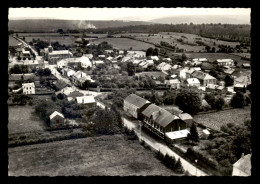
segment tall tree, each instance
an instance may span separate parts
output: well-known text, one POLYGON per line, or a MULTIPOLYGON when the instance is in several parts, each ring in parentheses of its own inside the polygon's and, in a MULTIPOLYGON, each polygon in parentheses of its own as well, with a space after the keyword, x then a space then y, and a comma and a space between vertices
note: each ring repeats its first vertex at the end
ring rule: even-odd
POLYGON ((230 75, 226 75, 225 78, 225 85, 226 87, 231 86, 234 84, 234 80, 230 75))
POLYGON ((201 99, 199 94, 196 90, 192 89, 183 89, 177 94, 176 101, 175 101, 177 106, 178 105, 183 111, 191 114, 195 114, 200 110, 201 104, 201 99))
POLYGON ((197 142, 199 142, 199 137, 196 125, 194 124, 196 123, 192 123, 190 130, 190 132, 187 136, 187 139, 192 141, 192 143, 197 142))

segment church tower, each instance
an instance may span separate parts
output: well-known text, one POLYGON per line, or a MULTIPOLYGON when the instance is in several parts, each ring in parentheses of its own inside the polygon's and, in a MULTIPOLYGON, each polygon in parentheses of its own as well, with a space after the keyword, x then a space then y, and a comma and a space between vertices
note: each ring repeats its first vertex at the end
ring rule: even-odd
POLYGON ((51 45, 51 41, 50 44, 48 47, 49 54, 50 53, 53 51, 53 47, 51 45))

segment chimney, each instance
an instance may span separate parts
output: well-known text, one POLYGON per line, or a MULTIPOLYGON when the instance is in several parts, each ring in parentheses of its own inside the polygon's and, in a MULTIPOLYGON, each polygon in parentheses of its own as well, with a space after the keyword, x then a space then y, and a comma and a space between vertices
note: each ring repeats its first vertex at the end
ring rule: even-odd
POLYGON ((241 156, 241 158, 244 158, 244 153, 242 153, 241 156))

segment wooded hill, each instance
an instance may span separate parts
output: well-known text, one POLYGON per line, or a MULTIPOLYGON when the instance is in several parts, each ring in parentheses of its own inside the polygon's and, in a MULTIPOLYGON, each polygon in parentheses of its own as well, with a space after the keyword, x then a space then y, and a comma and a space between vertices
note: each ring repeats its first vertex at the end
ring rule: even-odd
POLYGON ((95 29, 97 28, 118 27, 134 25, 146 25, 151 24, 150 22, 134 21, 103 21, 81 20, 69 20, 47 19, 26 19, 24 20, 9 20, 8 27, 9 30, 12 30, 16 32, 56 32, 58 28, 59 29, 63 29, 65 31, 68 29, 86 29, 91 28, 95 29))

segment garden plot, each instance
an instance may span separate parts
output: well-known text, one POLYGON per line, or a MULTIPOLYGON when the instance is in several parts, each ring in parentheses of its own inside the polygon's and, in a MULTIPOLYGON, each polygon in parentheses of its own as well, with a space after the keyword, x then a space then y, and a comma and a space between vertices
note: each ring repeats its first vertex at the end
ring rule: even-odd
POLYGON ((27 106, 21 106, 17 105, 15 106, 9 106, 8 109, 8 128, 9 134, 26 132, 33 131, 45 130, 46 126, 44 122, 35 114, 34 115, 34 110, 33 106, 25 105, 27 106))
POLYGON ((251 118, 251 111, 250 106, 248 106, 241 109, 235 108, 237 109, 232 109, 215 112, 213 113, 201 114, 193 116, 194 121, 195 121, 215 130, 220 130, 221 126, 229 123, 238 124, 242 124, 247 120, 251 118))

